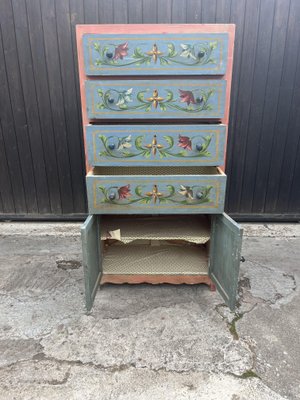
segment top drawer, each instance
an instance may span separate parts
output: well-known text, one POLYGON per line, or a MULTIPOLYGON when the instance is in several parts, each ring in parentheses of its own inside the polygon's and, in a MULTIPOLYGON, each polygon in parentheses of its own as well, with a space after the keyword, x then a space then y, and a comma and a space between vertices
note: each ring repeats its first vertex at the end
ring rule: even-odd
POLYGON ((191 33, 189 34, 119 34, 87 34, 83 35, 84 58, 85 74, 89 76, 106 75, 106 76, 121 75, 210 75, 224 75, 226 71, 228 46, 228 33, 191 33))

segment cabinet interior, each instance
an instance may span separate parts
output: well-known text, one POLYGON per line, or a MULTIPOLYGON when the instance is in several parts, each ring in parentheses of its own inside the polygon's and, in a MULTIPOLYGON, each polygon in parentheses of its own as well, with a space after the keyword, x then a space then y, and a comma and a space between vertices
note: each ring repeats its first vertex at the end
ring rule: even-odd
POLYGON ((100 223, 100 233, 101 245, 103 249, 102 270, 105 281, 109 281, 109 276, 116 275, 146 275, 150 276, 161 275, 167 276, 176 275, 185 275, 189 276, 208 275, 208 268, 210 233, 210 218, 206 215, 189 216, 185 215, 165 216, 135 216, 131 217, 125 216, 111 217, 102 215, 100 223))

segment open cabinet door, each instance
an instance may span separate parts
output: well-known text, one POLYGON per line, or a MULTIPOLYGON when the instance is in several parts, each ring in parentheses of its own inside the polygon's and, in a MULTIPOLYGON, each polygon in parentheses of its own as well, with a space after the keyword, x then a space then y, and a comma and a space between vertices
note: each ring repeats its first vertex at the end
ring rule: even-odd
POLYGON ((235 308, 238 285, 240 258, 243 231, 238 224, 226 214, 222 214, 212 216, 211 244, 210 251, 210 262, 209 273, 218 290, 231 310, 235 308))
POLYGON ((83 254, 84 277, 85 281, 85 289, 86 307, 88 311, 92 308, 93 303, 99 284, 102 272, 101 269, 101 253, 100 249, 99 226, 99 217, 94 215, 90 215, 81 227, 82 248, 83 254))

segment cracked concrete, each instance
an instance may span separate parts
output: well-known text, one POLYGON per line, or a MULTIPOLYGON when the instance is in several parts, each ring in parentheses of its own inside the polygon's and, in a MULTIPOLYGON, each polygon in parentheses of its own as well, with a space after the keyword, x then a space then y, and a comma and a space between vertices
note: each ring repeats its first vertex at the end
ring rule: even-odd
POLYGON ((299 237, 282 238, 265 238, 261 240, 257 238, 246 239, 246 245, 243 250, 248 263, 242 266, 242 276, 247 276, 252 288, 246 288, 243 294, 243 304, 257 304, 254 310, 237 322, 237 329, 241 337, 251 337, 256 339, 256 371, 273 390, 283 394, 289 399, 300 399, 300 351, 299 332, 300 328, 299 307, 300 299, 298 282, 300 277, 299 263, 300 255, 299 237), (249 239, 251 246, 247 246, 249 239))
POLYGON ((297 225, 276 225, 268 226, 246 225, 243 252, 246 262, 241 265, 239 306, 235 313, 230 312, 218 294, 210 292, 206 286, 174 286, 168 285, 154 286, 106 285, 98 292, 92 312, 87 314, 84 308, 83 278, 79 224, 38 224, 0 223, 0 297, 0 400, 71 399, 165 399, 272 400, 300 398, 300 358, 298 333, 300 328, 298 283, 299 277, 300 233, 297 225))

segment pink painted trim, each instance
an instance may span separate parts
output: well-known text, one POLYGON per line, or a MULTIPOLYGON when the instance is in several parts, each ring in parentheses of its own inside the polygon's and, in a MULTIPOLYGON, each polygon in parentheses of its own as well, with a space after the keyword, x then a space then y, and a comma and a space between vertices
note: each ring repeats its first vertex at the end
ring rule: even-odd
POLYGON ((87 78, 84 72, 84 59, 82 41, 82 36, 85 32, 84 29, 85 25, 76 25, 76 31, 77 53, 78 59, 79 81, 81 101, 82 120, 83 128, 83 134, 85 155, 86 169, 87 174, 92 168, 88 162, 87 148, 86 141, 86 126, 89 122, 87 115, 86 108, 86 99, 84 87, 84 82, 87 78))
POLYGON ((120 33, 124 34, 133 33, 158 33, 162 34, 177 33, 203 33, 201 32, 217 33, 228 32, 233 29, 234 33, 235 25, 233 24, 100 24, 96 25, 76 25, 77 34, 81 35, 85 33, 109 33, 114 34, 120 33))
POLYGON ((225 114, 223 120, 222 118, 222 123, 227 125, 226 134, 224 160, 224 166, 222 166, 222 169, 225 170, 227 155, 227 146, 228 132, 228 128, 230 108, 230 97, 231 93, 232 75, 233 66, 234 48, 235 29, 235 25, 229 23, 228 28, 229 39, 228 44, 228 50, 227 69, 226 73, 224 77, 227 81, 226 97, 225 114))

